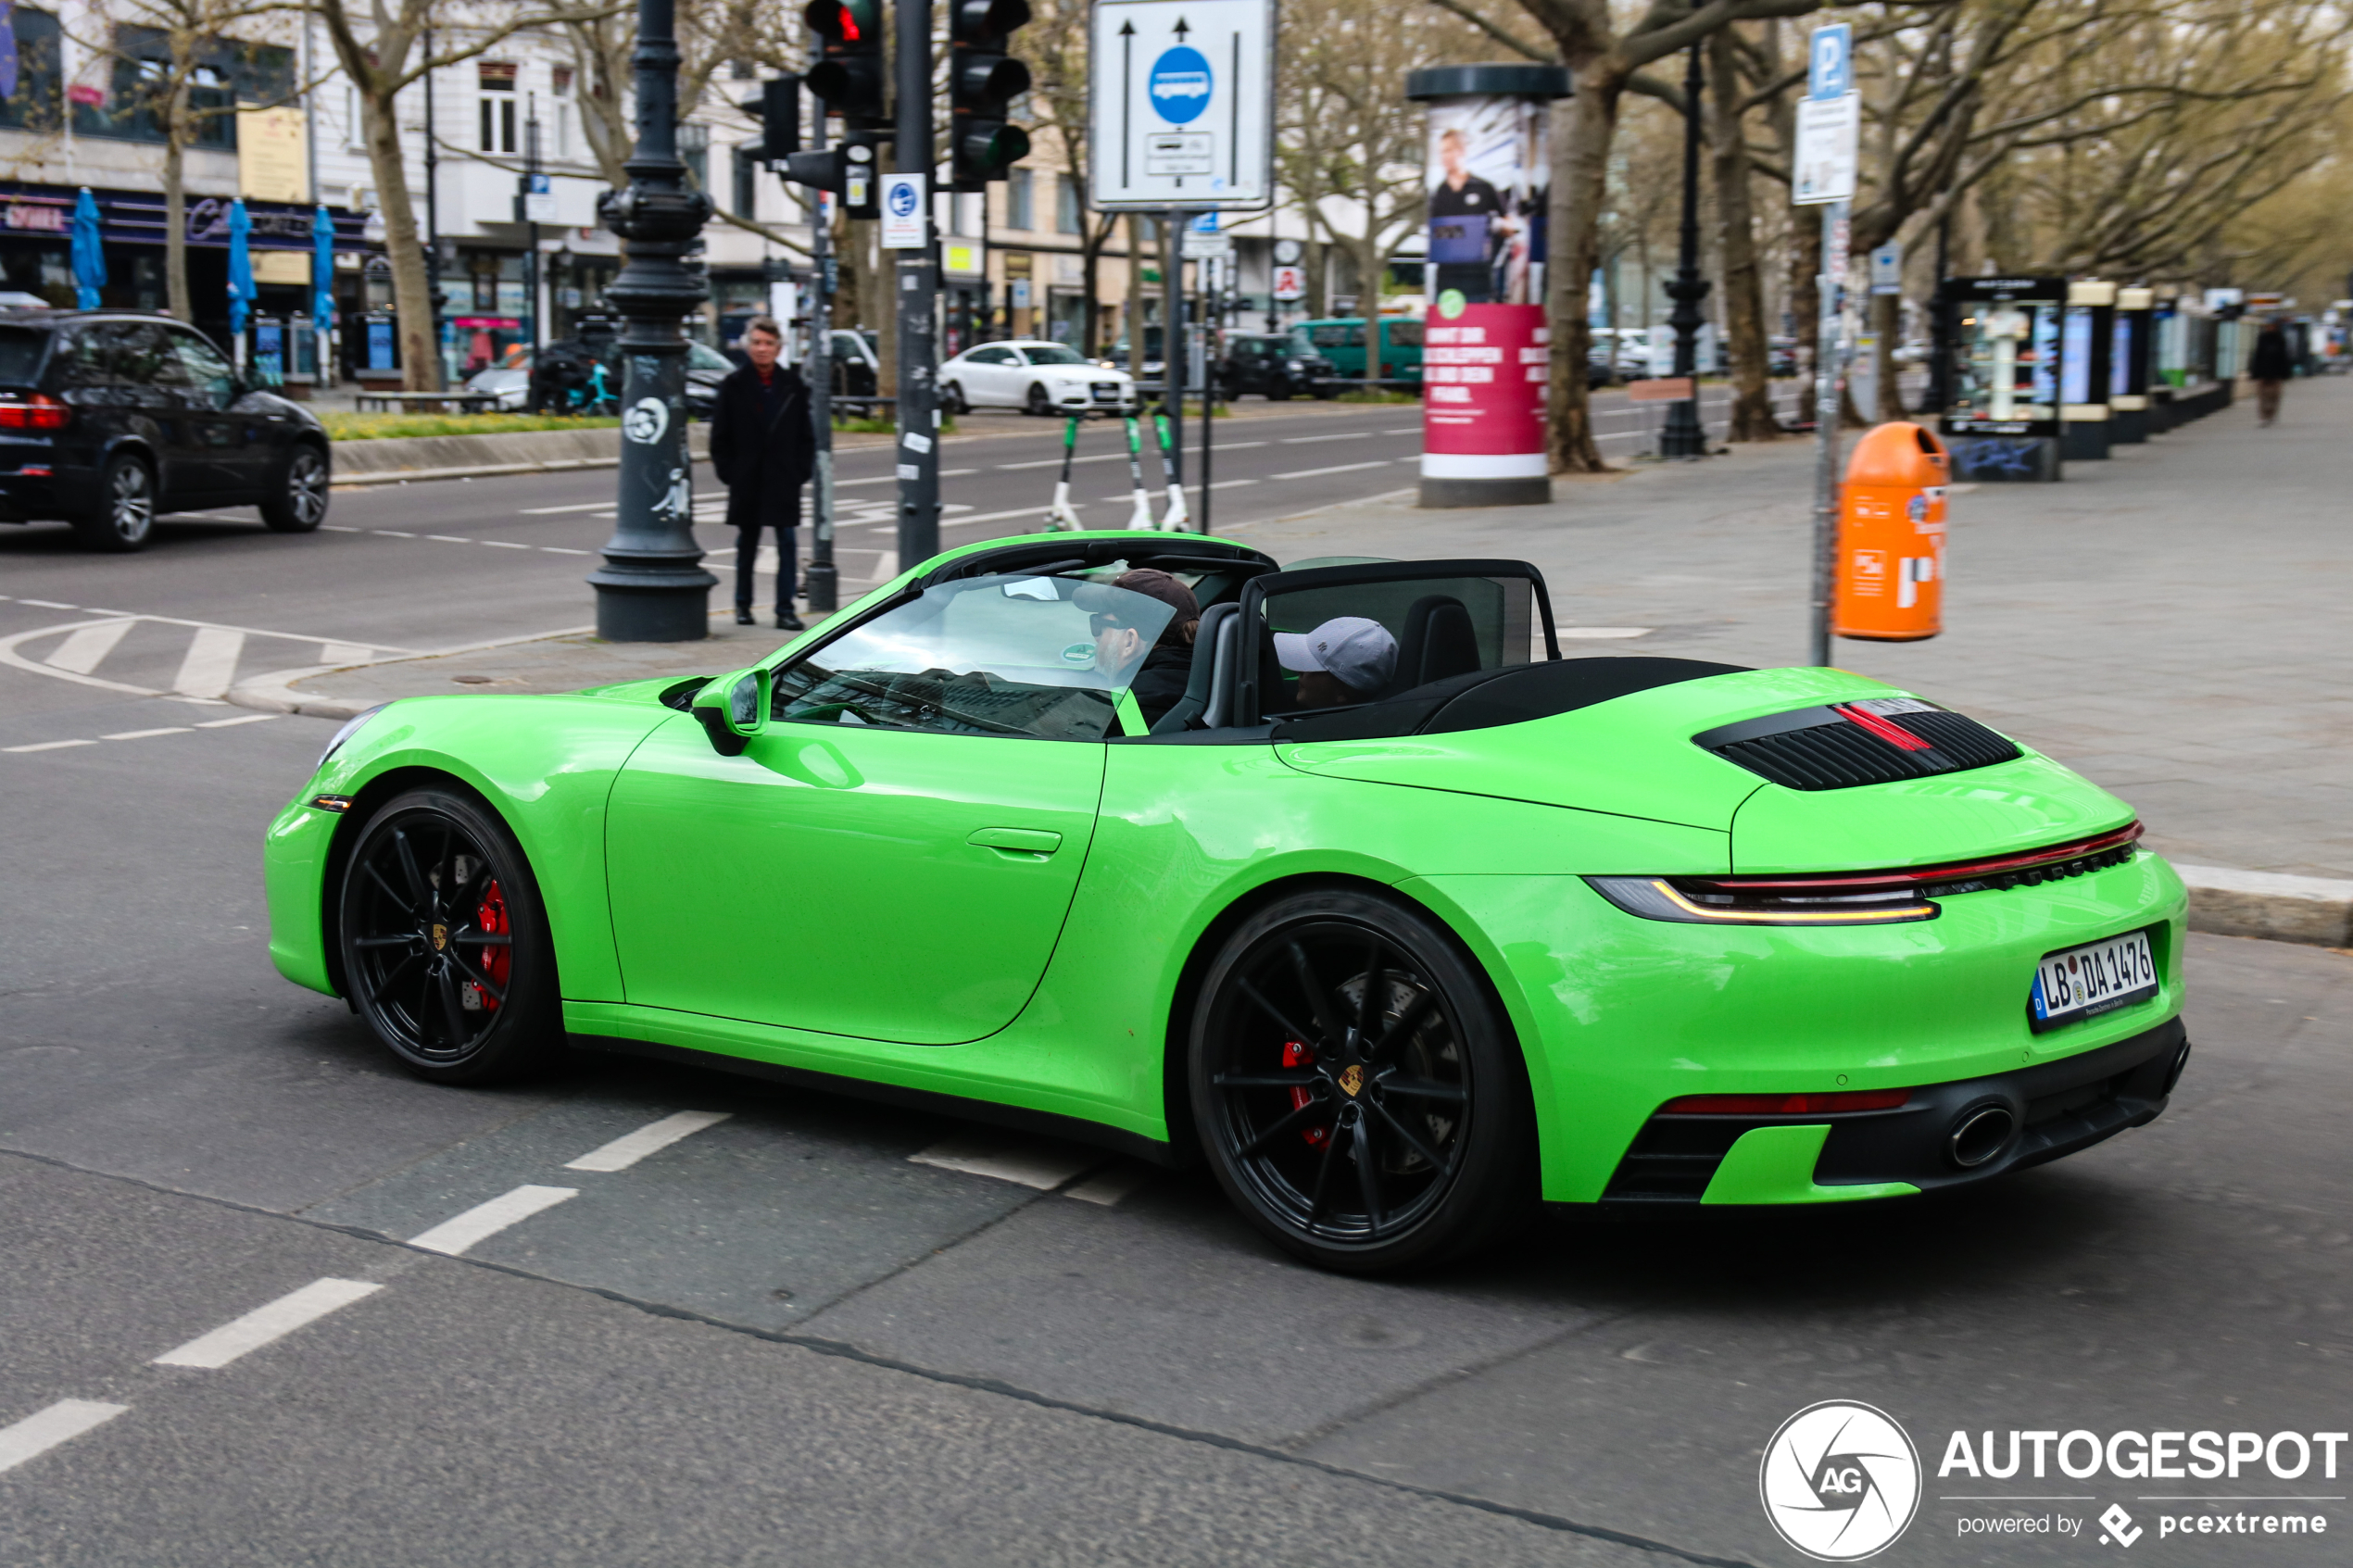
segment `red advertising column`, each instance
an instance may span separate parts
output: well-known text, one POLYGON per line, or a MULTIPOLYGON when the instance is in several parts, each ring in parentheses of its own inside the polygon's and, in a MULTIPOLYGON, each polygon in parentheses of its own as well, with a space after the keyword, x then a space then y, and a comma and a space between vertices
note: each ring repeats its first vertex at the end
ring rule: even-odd
POLYGON ((1423 379, 1425 403, 1421 503, 1424 507, 1529 503, 1549 499, 1548 457, 1544 439, 1550 351, 1543 309, 1540 305, 1466 304, 1458 297, 1443 297, 1426 321, 1423 379))
POLYGON ((1550 498, 1546 420, 1550 350, 1543 307, 1550 162, 1545 149, 1552 101, 1572 92, 1567 70, 1555 66, 1492 64, 1430 68, 1408 73, 1407 97, 1428 104, 1427 166, 1428 244, 1424 262, 1425 330, 1423 369, 1425 420, 1420 502, 1426 508, 1541 503, 1550 498))

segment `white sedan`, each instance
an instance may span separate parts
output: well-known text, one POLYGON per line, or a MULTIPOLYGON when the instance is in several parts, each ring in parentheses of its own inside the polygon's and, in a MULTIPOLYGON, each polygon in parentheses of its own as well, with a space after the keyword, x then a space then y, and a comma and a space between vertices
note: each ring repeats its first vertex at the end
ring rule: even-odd
POLYGON ((951 414, 982 408, 1014 408, 1038 416, 1091 408, 1125 410, 1135 406, 1133 381, 1126 371, 1102 366, 1064 345, 1050 341, 1011 340, 976 345, 947 360, 939 370, 941 404, 951 414))

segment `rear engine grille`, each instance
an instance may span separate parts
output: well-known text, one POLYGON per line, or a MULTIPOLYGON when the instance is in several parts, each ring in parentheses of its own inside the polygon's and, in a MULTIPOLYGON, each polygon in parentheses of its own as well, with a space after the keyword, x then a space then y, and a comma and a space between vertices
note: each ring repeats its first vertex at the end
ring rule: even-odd
POLYGON ((1804 791, 1830 790, 1940 775, 2016 759, 2022 754, 2015 745, 1973 720, 1914 699, 1881 699, 1851 704, 1811 708, 1724 727, 1693 737, 1697 745, 1780 785, 1804 791))

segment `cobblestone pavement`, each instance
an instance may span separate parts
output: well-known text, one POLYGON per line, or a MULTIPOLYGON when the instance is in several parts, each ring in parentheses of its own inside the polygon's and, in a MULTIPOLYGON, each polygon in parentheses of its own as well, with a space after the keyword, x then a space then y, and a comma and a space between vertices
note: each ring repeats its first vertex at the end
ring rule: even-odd
MULTIPOLYGON (((2347 496, 2353 381, 2332 379, 2293 384, 2279 426, 2258 428, 2250 401, 2100 462, 2069 463, 2061 484, 1966 487, 1952 502, 1944 635, 1922 644, 1836 643, 1838 663, 1949 703, 2068 762, 2138 807, 2159 850, 2185 863, 2353 879, 2353 505, 2347 496)), ((1591 651, 1685 655, 1761 666, 1804 660, 1812 445, 1794 440, 1699 463, 1558 483, 1550 506, 1428 513, 1401 498, 1236 531, 1286 560, 1327 554, 1507 556, 1533 559, 1545 572, 1564 627, 1651 628, 1640 638, 1572 644, 1591 651)))

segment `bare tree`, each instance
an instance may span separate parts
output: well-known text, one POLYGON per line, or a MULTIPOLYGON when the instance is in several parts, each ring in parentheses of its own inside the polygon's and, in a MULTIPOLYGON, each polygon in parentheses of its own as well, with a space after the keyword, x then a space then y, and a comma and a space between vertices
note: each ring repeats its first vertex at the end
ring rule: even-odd
POLYGON ((496 13, 475 8, 447 16, 439 0, 371 0, 363 14, 351 0, 310 0, 323 23, 341 69, 355 89, 392 272, 404 384, 411 390, 441 390, 443 369, 433 329, 427 270, 408 176, 397 113, 398 94, 431 70, 475 58, 519 32, 620 12, 621 3, 541 9, 522 5, 496 13), (433 50, 423 47, 429 27, 436 30, 433 50))

